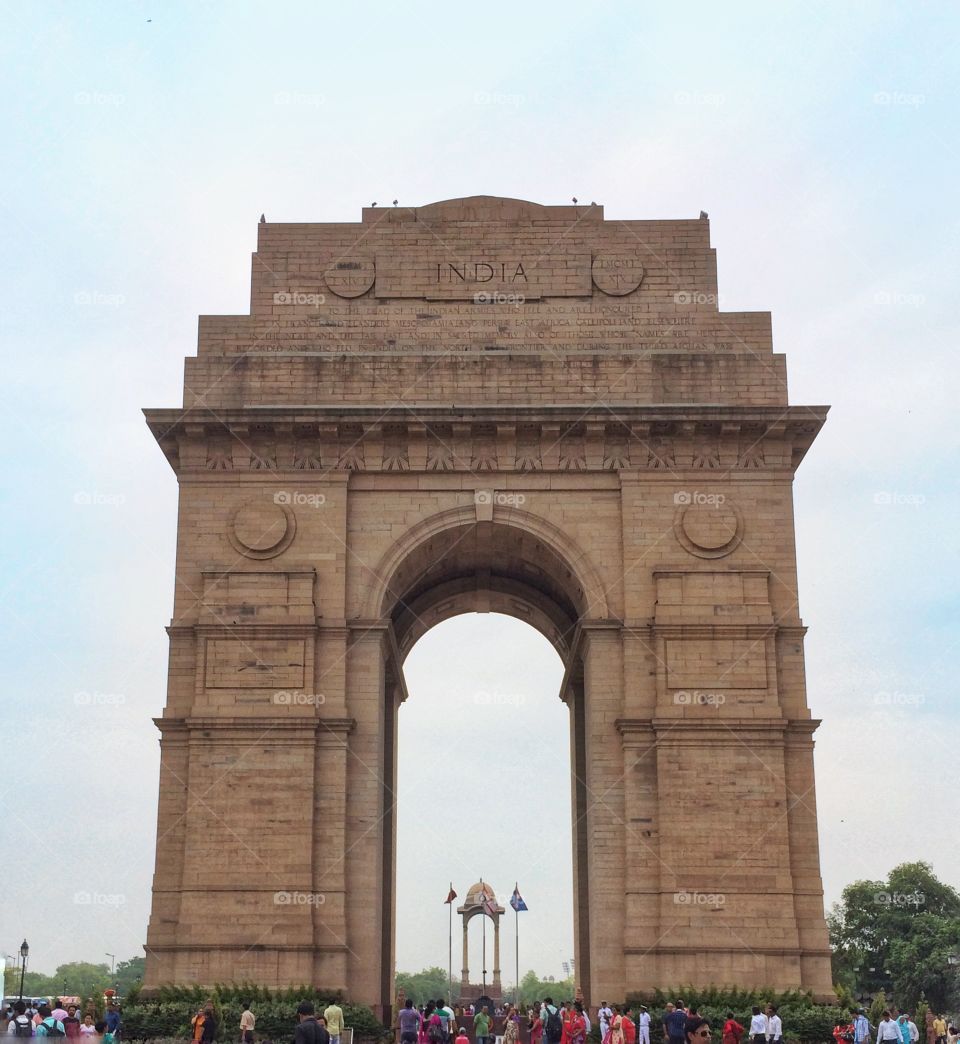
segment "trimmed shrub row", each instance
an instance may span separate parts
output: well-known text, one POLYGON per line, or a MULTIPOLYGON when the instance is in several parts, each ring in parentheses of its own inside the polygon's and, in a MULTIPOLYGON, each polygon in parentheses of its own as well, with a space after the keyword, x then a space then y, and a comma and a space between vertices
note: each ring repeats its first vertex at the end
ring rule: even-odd
POLYGON ((201 987, 161 987, 151 999, 141 996, 128 999, 123 1005, 123 1038, 128 1041, 159 1040, 165 1038, 190 1039, 190 1020, 208 999, 212 1000, 218 1023, 216 1040, 227 1042, 238 1041, 239 1023, 244 1003, 250 1001, 256 1020, 256 1040, 285 1041, 292 1040, 297 1022, 296 1007, 302 1000, 312 1000, 319 1014, 334 1000, 342 1005, 346 1026, 354 1028, 354 1041, 379 1039, 383 1033, 383 1027, 370 1008, 342 1002, 338 991, 305 987, 276 991, 250 985, 229 986, 201 987))

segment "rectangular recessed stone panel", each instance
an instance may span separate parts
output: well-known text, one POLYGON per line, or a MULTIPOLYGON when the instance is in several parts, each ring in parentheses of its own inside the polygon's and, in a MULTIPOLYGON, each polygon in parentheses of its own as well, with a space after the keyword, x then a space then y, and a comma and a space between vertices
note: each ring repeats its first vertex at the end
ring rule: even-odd
POLYGON ((494 248, 489 244, 472 244, 459 242, 455 251, 444 250, 439 242, 436 250, 405 254, 377 254, 375 296, 379 298, 418 298, 430 300, 476 300, 483 304, 512 303, 498 300, 500 296, 534 300, 543 297, 591 296, 592 290, 590 254, 572 253, 552 254, 530 249, 522 252, 510 247, 494 248))
POLYGON ((763 641, 732 639, 685 639, 666 641, 667 683, 670 689, 767 689, 767 678, 765 645, 763 641))
POLYGON ((305 649, 303 640, 218 639, 207 639, 206 652, 205 687, 209 688, 259 688, 278 689, 302 687, 304 682, 305 649))
POLYGON ((288 577, 286 573, 272 573, 258 572, 252 573, 236 572, 224 578, 215 578, 212 582, 208 580, 205 601, 211 604, 234 604, 247 603, 257 605, 286 605, 288 601, 288 577))

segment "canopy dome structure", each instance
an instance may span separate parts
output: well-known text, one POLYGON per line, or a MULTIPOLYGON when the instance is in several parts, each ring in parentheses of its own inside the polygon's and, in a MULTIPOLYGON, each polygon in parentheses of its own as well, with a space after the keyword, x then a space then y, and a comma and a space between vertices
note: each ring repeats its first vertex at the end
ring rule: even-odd
POLYGON ((481 880, 469 888, 463 903, 458 909, 458 913, 468 913, 472 911, 478 911, 483 908, 485 900, 490 904, 491 908, 490 912, 501 914, 505 912, 503 907, 498 904, 495 891, 491 885, 481 880))

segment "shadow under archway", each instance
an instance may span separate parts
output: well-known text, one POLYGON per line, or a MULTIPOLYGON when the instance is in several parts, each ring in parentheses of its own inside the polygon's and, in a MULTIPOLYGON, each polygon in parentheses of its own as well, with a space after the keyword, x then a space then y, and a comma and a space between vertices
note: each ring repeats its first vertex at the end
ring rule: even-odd
POLYGON ((414 646, 403 668, 410 695, 398 715, 397 967, 408 972, 440 965, 446 981, 449 957, 453 1000, 476 999, 483 984, 502 999, 512 999, 517 959, 522 969, 560 976, 560 962, 573 954, 572 864, 569 765, 570 714, 555 697, 565 668, 554 647, 526 623, 494 613, 460 615, 433 628, 414 646), (494 887, 497 904, 505 909, 498 947, 494 927, 475 910, 468 938, 456 904, 467 901, 467 886, 481 878, 494 887), (451 884, 458 894, 452 916, 452 953, 448 955, 447 911, 439 906, 451 884), (516 881, 531 910, 516 917, 508 903, 516 881), (519 956, 515 949, 515 930, 519 935, 519 956))
POLYGON ((578 650, 579 625, 587 618, 607 616, 606 599, 596 573, 586 555, 564 534, 545 520, 521 511, 496 511, 491 521, 478 521, 474 506, 441 513, 417 525, 397 543, 378 569, 369 605, 372 617, 389 622, 396 644, 397 660, 386 668, 384 689, 383 840, 381 1000, 385 1012, 392 1006, 396 945, 396 824, 398 710, 406 691, 402 679, 402 663, 417 640, 431 628, 446 619, 469 612, 498 612, 521 619, 541 632, 559 653, 565 668, 559 695, 570 711, 570 769, 572 789, 574 909, 574 946, 578 982, 590 982, 590 949, 584 673, 578 650))

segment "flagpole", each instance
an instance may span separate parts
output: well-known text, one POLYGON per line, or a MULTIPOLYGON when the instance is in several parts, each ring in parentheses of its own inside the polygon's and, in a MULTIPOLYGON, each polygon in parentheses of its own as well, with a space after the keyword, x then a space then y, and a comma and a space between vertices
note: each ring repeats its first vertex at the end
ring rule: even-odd
MULTIPOLYGON (((519 916, 518 903, 514 905, 515 913, 515 947, 516 969, 516 980, 515 1003, 519 1012, 519 916)), ((518 895, 518 881, 515 885, 515 895, 518 895)))
MULTIPOLYGON (((452 1004, 452 905, 452 901, 448 901, 449 911, 449 929, 448 946, 449 950, 448 955, 448 1002, 452 1004)), ((449 895, 453 890, 452 882, 451 880, 449 895)))

